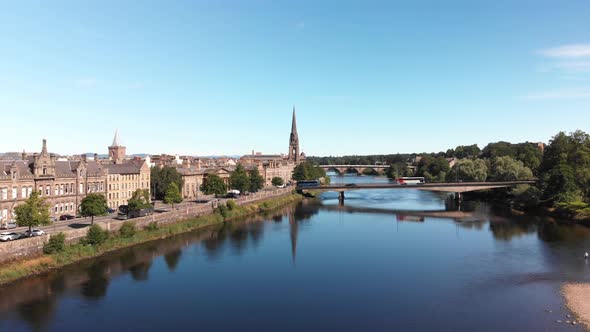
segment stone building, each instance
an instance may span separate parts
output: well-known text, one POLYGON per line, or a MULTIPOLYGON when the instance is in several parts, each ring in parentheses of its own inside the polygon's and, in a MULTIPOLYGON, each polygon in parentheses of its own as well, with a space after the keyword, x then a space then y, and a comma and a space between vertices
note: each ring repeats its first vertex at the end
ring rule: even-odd
POLYGON ((15 207, 25 201, 31 194, 33 190, 37 190, 42 198, 45 198, 50 207, 51 216, 56 219, 65 214, 75 215, 80 201, 89 193, 100 193, 105 194, 105 172, 103 166, 96 160, 87 160, 84 155, 78 161, 58 160, 54 154, 47 153, 47 141, 43 139, 42 153, 36 153, 29 157, 24 151, 21 160, 7 161, 0 161, 0 223, 5 223, 13 220, 15 207))
POLYGON ((257 167, 261 175, 264 177, 266 186, 271 186, 273 177, 281 177, 286 184, 291 180, 294 168, 300 163, 304 161, 306 156, 303 152, 300 152, 299 139, 297 130, 295 108, 293 108, 291 133, 289 139, 289 146, 288 155, 286 156, 282 154, 274 155, 264 155, 260 153, 253 153, 250 155, 245 155, 240 158, 240 163, 246 167, 257 167))
POLYGON ((118 132, 116 132, 112 145, 108 147, 109 153, 109 161, 104 163, 107 193, 106 197, 109 208, 116 209, 121 205, 125 205, 137 189, 150 191, 150 167, 146 161, 138 158, 132 159, 126 159, 126 147, 120 144, 118 132))

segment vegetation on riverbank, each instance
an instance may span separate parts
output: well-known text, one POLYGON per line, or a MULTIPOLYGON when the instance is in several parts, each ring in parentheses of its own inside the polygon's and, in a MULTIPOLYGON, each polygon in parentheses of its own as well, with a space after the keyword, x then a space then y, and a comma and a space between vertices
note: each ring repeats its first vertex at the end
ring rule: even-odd
POLYGON ((88 239, 84 239, 77 243, 68 245, 54 253, 9 263, 0 267, 0 285, 43 272, 95 257, 127 247, 187 232, 254 214, 267 212, 302 200, 302 196, 297 194, 290 194, 242 206, 238 206, 235 202, 229 200, 227 204, 220 204, 213 213, 194 218, 179 221, 171 224, 159 225, 153 223, 142 229, 135 229, 134 233, 128 230, 110 233, 101 244, 90 245, 88 239))

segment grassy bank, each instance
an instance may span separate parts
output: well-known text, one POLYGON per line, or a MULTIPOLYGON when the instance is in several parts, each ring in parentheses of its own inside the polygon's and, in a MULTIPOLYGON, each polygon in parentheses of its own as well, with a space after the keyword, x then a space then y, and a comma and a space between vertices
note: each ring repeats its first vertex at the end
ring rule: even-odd
POLYGON ((214 213, 180 221, 171 224, 161 225, 151 224, 143 229, 138 229, 132 237, 123 237, 116 233, 111 233, 106 241, 102 244, 93 246, 80 243, 67 245, 63 251, 54 254, 25 259, 7 264, 0 267, 0 285, 12 282, 22 278, 42 273, 57 268, 95 257, 124 248, 143 243, 156 240, 232 220, 247 216, 270 211, 302 200, 301 195, 290 194, 243 206, 237 206, 236 204, 220 205, 214 213))

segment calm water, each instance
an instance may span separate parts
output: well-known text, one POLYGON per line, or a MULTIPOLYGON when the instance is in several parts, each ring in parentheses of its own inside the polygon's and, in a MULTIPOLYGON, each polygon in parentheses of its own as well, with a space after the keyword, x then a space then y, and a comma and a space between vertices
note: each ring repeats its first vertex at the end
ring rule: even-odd
MULTIPOLYGON (((580 326, 566 326, 555 323, 557 319, 565 320, 566 311, 559 293, 559 285, 565 281, 590 281, 590 265, 581 257, 590 244, 590 232, 584 227, 559 226, 534 218, 502 216, 483 205, 473 207, 474 211, 456 220, 448 217, 436 218, 431 215, 446 208, 445 195, 410 190, 350 191, 344 208, 338 208, 337 194, 323 193, 321 204, 307 203, 242 223, 233 223, 140 246, 43 276, 23 281, 0 289, 0 331, 165 331, 174 330, 235 331, 528 331, 582 330, 580 326), (383 210, 410 210, 427 212, 397 214, 383 210)), ((367 177, 347 178, 333 181, 367 181, 367 177)))

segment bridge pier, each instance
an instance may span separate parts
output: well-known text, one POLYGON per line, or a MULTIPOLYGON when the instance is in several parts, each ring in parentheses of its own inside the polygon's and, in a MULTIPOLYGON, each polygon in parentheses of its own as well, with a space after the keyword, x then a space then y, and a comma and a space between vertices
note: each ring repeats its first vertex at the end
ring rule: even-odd
POLYGON ((343 205, 345 198, 345 196, 344 191, 340 191, 342 192, 339 192, 339 202, 342 206, 343 205))

